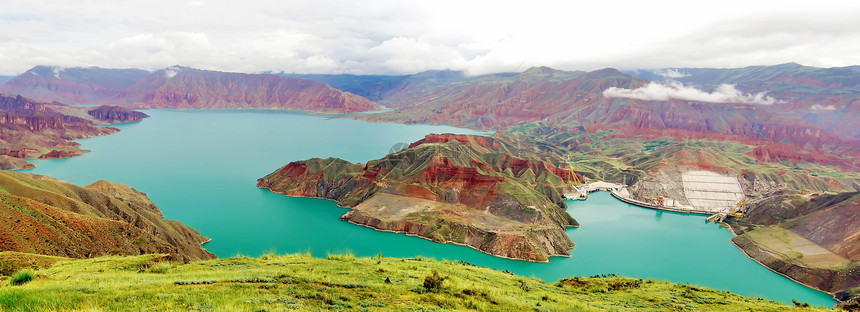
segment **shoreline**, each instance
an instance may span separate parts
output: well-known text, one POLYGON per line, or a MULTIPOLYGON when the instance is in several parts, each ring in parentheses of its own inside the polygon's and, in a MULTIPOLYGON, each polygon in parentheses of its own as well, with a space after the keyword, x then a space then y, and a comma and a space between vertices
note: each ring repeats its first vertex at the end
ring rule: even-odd
MULTIPOLYGON (((433 239, 409 233, 404 231, 397 231, 377 228, 364 224, 353 222, 349 220, 342 220, 355 225, 361 226, 382 232, 386 232, 399 234, 403 234, 407 236, 421 238, 432 242, 467 247, 490 256, 511 260, 518 261, 523 261, 533 263, 549 263, 549 260, 545 261, 534 261, 523 259, 514 258, 498 255, 491 254, 477 248, 473 246, 465 244, 452 241, 448 241, 442 242, 434 240, 433 239)), ((570 255, 552 255, 548 258, 559 257, 568 258, 573 257, 570 255)))
POLYGON ((709 216, 715 214, 708 211, 698 210, 676 209, 678 208, 661 207, 625 197, 619 194, 614 190, 609 191, 612 195, 612 196, 623 202, 636 206, 649 209, 674 212, 690 214, 705 215, 709 216))
MULTIPOLYGON (((784 273, 778 271, 766 265, 757 259, 753 257, 731 239, 728 241, 741 252, 744 256, 772 272, 789 279, 794 282, 810 289, 828 294, 838 304, 842 302, 835 297, 835 293, 819 289, 798 280, 784 273)), ((638 207, 655 210, 676 212, 690 214, 711 215, 713 214, 703 212, 673 209, 664 207, 659 207, 651 205, 634 200, 625 198, 614 191, 609 191, 613 196, 621 201, 638 207)), ((724 222, 717 223, 728 229, 734 238, 738 236, 733 227, 729 224, 724 222)))
MULTIPOLYGON (((739 250, 749 259, 757 263, 763 267, 796 283, 806 287, 813 290, 822 292, 830 295, 833 300, 838 304, 842 302, 835 297, 835 293, 818 289, 781 272, 777 271, 770 267, 766 265, 757 259, 753 257, 745 250, 731 239, 728 241, 739 250)), ((730 231, 734 237, 738 237, 732 226, 728 224, 724 224, 730 231)))
MULTIPOLYGON (((406 232, 389 230, 376 228, 368 225, 357 223, 347 220, 342 220, 352 224, 361 226, 372 229, 376 231, 400 234, 404 234, 408 236, 421 238, 433 242, 444 244, 449 244, 467 247, 490 256, 517 261, 523 261, 533 263, 549 263, 549 260, 545 261, 531 261, 522 259, 518 259, 491 254, 478 249, 472 246, 455 242, 440 242, 424 237, 412 234, 406 232)), ((743 249, 730 239, 729 242, 745 255, 744 256, 772 272, 810 289, 828 294, 837 304, 842 302, 835 298, 835 293, 821 290, 795 279, 783 273, 777 271, 769 267, 758 260, 752 257, 743 249)), ((684 211, 678 211, 647 207, 631 203, 621 199, 614 191, 609 191, 613 196, 623 202, 642 208, 662 211, 679 212, 689 214, 697 214, 684 211)), ((313 198, 322 199, 334 202, 338 208, 351 209, 351 208, 342 206, 334 200, 320 197, 296 196, 284 194, 284 193, 265 188, 271 192, 290 197, 309 198, 313 198)), ((729 229, 733 236, 737 238, 737 235, 732 227, 728 224, 722 223, 721 225, 729 229)), ((550 256, 549 258, 558 257, 570 258, 573 255, 550 256)), ((711 214, 697 213, 700 215, 709 215, 711 214)))
MULTIPOLYGON (((407 236, 420 238, 434 242, 444 244, 448 244, 466 247, 470 248, 490 256, 511 260, 528 262, 533 263, 549 263, 549 259, 553 257, 558 257, 569 258, 573 255, 550 255, 547 261, 534 261, 523 259, 512 258, 504 256, 491 254, 470 245, 449 241, 441 242, 425 237, 408 233, 403 231, 397 231, 377 228, 364 224, 353 222, 348 220, 338 219, 352 224, 361 226, 382 232, 386 232, 400 234, 404 234, 407 236)), ((259 187, 274 193, 289 197, 306 198, 313 198, 326 200, 334 202, 337 207, 345 209, 353 209, 349 207, 342 206, 336 201, 331 199, 320 197, 300 196, 288 195, 282 192, 272 190, 272 189, 264 187, 259 187)), ((575 242, 574 247, 575 249, 575 242)))

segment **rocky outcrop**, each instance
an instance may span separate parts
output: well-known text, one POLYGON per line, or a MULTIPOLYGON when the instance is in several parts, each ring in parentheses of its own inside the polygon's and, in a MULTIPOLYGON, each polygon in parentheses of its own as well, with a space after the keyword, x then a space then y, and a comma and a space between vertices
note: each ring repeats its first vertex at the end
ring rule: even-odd
POLYGON ((127 108, 118 106, 103 105, 89 110, 87 113, 97 119, 109 123, 119 123, 138 122, 150 116, 147 114, 127 108))
POLYGON ((0 155, 0 170, 28 169, 36 168, 34 167, 36 166, 22 159, 13 157, 6 155, 0 155))
POLYGON ((293 162, 259 180, 257 186, 290 196, 320 197, 334 200, 343 206, 353 208, 341 219, 383 230, 409 233, 437 241, 463 244, 494 255, 532 261, 546 261, 553 256, 568 256, 573 244, 565 233, 566 227, 579 225, 564 210, 566 206, 559 190, 571 178, 570 173, 558 167, 563 160, 528 147, 516 146, 499 138, 445 134, 428 136, 403 150, 363 165, 332 158, 293 162))
POLYGON ((134 255, 146 253, 167 253, 177 260, 211 259, 215 256, 200 246, 209 239, 202 236, 195 230, 176 221, 164 220, 160 210, 144 194, 125 185, 99 181, 82 188, 74 185, 43 179, 35 180, 34 176, 11 172, 0 172, 0 185, 5 191, 0 197, 0 250, 76 258, 83 258, 114 254, 134 255))
POLYGON ((81 154, 77 153, 65 151, 53 150, 52 151, 44 154, 38 157, 40 159, 47 159, 64 158, 68 158, 78 156, 81 154))
MULTIPOLYGON (((74 140, 115 133, 119 129, 110 127, 99 127, 103 122, 88 114, 86 108, 64 106, 58 103, 42 103, 20 96, 8 96, 0 95, 0 155, 17 158, 60 158, 77 156, 86 151, 80 148, 80 144, 70 140, 74 140)), ((33 166, 25 162, 7 161, 5 166, 10 169, 22 169, 33 166)), ((128 110, 126 115, 135 116, 141 113, 128 110)), ((104 115, 119 116, 115 114, 106 113, 104 115)), ((105 111, 103 108, 96 111, 105 111)))

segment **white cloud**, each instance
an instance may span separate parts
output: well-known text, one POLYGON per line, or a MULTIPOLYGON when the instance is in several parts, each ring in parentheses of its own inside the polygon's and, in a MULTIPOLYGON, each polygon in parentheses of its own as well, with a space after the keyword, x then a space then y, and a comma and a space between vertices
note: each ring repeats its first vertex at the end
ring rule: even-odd
POLYGON ((679 78, 688 77, 690 76, 690 74, 684 73, 679 72, 678 70, 669 68, 670 69, 655 70, 654 73, 665 78, 671 79, 675 79, 679 78))
POLYGON ((165 78, 168 79, 175 77, 181 70, 182 69, 177 66, 172 66, 168 67, 163 70, 164 72, 165 78))
POLYGON ((465 70, 474 74, 522 70, 538 65, 571 70, 590 70, 602 68, 731 67, 778 64, 792 61, 811 66, 840 66, 860 63, 860 23, 860 1, 835 0, 817 4, 806 1, 781 1, 778 6, 766 1, 727 0, 702 11, 698 2, 673 0, 568 2, 547 0, 523 1, 503 0, 491 3, 479 1, 370 0, 366 1, 328 0, 312 1, 254 0, 241 1, 169 0, 125 1, 5 0, 0 18, 0 75, 18 74, 35 65, 133 67, 154 70, 177 64, 207 69, 247 72, 271 71, 376 74, 401 74, 433 69, 465 70))
POLYGON ((652 101, 666 101, 674 99, 714 103, 736 103, 766 105, 772 105, 778 101, 762 92, 754 94, 745 94, 735 88, 735 86, 730 84, 722 84, 713 92, 706 92, 692 87, 688 87, 678 82, 672 82, 665 84, 651 82, 646 86, 635 89, 626 89, 614 87, 604 90, 603 95, 606 97, 629 98, 652 101))
POLYGON ((833 111, 837 109, 834 105, 828 105, 824 106, 819 104, 815 104, 810 108, 814 111, 833 111))

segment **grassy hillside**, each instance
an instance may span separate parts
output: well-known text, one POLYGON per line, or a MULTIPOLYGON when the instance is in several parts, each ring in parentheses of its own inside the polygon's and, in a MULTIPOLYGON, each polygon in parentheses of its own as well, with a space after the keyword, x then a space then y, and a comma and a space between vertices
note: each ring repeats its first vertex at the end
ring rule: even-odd
POLYGON ((260 258, 241 257, 194 262, 186 264, 163 262, 164 255, 116 256, 59 262, 50 268, 35 271, 35 280, 19 286, 11 286, 8 277, 0 281, 0 311, 62 311, 75 310, 96 311, 119 310, 143 311, 158 310, 226 311, 335 310, 366 311, 442 311, 463 310, 496 311, 712 311, 817 311, 821 308, 796 308, 761 299, 738 296, 727 292, 680 284, 616 277, 572 278, 552 283, 462 263, 421 258, 409 259, 379 257, 357 258, 350 255, 330 255, 326 260, 303 254, 277 256, 271 253, 260 258))

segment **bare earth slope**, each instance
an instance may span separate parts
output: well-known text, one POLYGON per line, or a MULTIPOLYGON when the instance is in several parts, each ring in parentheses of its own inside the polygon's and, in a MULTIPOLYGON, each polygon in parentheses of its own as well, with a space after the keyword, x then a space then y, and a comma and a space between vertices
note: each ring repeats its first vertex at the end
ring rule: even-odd
POLYGON ((125 185, 99 181, 85 187, 57 182, 48 178, 19 173, 0 171, 0 244, 0 251, 11 251, 64 257, 83 258, 114 254, 133 255, 148 253, 166 253, 178 260, 212 259, 214 255, 200 246, 208 240, 193 229, 177 221, 164 220, 160 210, 144 194, 125 185))
POLYGON ((734 220, 731 223, 734 230, 742 234, 732 240, 747 253, 747 254, 771 268, 813 287, 836 294, 837 299, 844 300, 857 297, 860 292, 860 195, 854 192, 831 195, 823 195, 811 199, 804 196, 783 194, 756 201, 744 220, 734 220))

